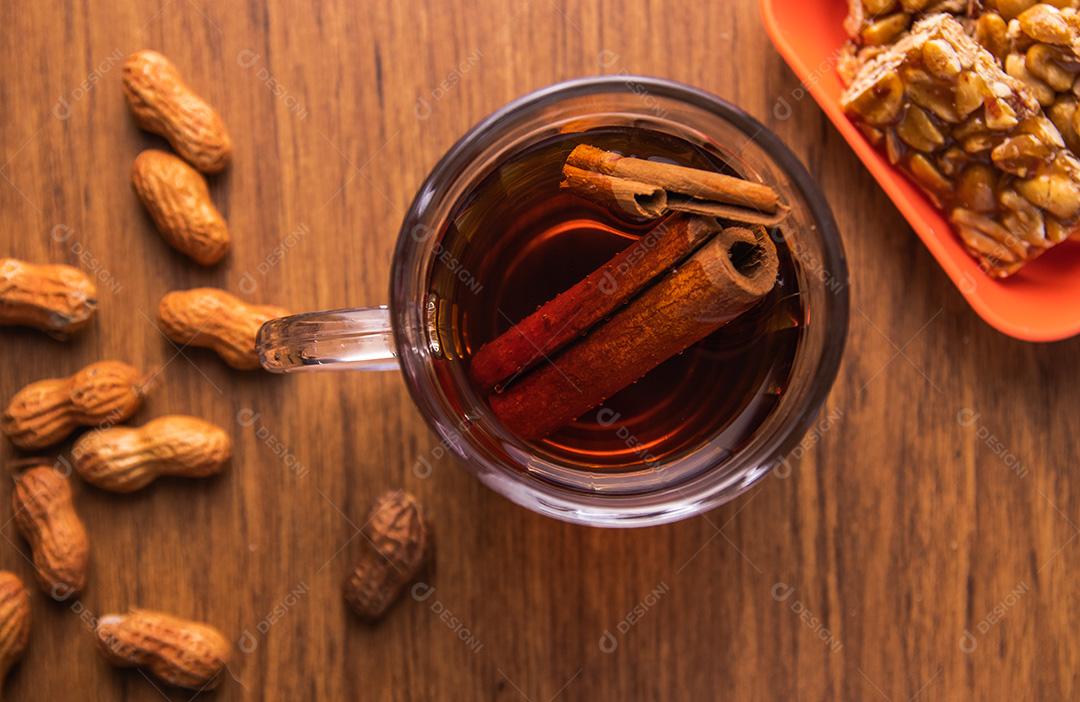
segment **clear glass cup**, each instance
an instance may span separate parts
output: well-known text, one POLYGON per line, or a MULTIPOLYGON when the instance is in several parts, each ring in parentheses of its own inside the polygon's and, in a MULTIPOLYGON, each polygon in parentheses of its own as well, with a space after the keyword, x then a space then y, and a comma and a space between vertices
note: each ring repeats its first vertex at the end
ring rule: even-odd
POLYGON ((392 262, 390 306, 299 314, 265 323, 256 342, 263 367, 274 372, 326 369, 400 370, 421 413, 446 446, 488 487, 531 510, 563 520, 597 526, 634 527, 670 522, 698 514, 733 499, 767 474, 800 440, 815 417, 836 376, 847 333, 849 310, 847 267, 839 234, 826 201, 800 162, 771 132, 743 111, 706 92, 668 80, 628 76, 609 76, 574 80, 547 87, 516 100, 472 128, 440 160, 418 192, 404 220, 392 262), (793 208, 783 227, 784 238, 795 259, 807 322, 796 354, 789 385, 778 404, 741 449, 732 453, 705 441, 700 448, 667 463, 616 472, 587 470, 562 464, 504 430, 461 374, 449 386, 436 380, 436 363, 443 352, 429 326, 435 302, 428 298, 429 275, 448 216, 460 198, 508 156, 551 136, 613 126, 640 126, 675 135, 715 153, 747 178, 771 184, 793 208))

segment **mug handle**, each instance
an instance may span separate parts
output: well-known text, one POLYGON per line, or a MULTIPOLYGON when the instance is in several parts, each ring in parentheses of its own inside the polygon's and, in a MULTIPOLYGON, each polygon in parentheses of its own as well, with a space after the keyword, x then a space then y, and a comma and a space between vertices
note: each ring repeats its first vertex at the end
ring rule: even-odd
POLYGON ((398 366, 388 306, 357 309, 343 309, 299 314, 267 321, 259 330, 256 341, 256 349, 262 367, 270 372, 281 373, 318 370, 395 370, 398 366))

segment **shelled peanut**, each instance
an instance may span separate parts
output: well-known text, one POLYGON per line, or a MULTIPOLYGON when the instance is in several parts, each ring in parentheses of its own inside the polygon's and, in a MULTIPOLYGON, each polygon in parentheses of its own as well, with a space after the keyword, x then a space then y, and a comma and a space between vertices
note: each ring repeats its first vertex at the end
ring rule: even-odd
POLYGON ((212 202, 203 176, 182 160, 164 151, 151 149, 142 152, 135 160, 132 172, 133 187, 154 221, 157 228, 169 245, 203 265, 211 265, 221 260, 229 249, 229 236, 227 224, 212 202))
POLYGON ((345 581, 343 589, 346 602, 363 619, 373 621, 381 618, 399 596, 406 585, 417 576, 430 556, 432 543, 429 526, 415 497, 401 490, 396 490, 381 495, 372 507, 362 531, 366 538, 365 553, 345 581))
POLYGON ((73 466, 81 477, 97 487, 116 492, 131 492, 146 486, 160 476, 205 477, 220 473, 231 456, 231 441, 224 429, 198 418, 182 415, 170 415, 157 418, 138 428, 115 427, 85 434, 75 444, 72 450, 73 466))
POLYGON ((123 65, 122 74, 125 96, 140 128, 165 137, 179 155, 203 173, 217 173, 225 168, 231 156, 232 145, 222 120, 215 110, 185 83, 176 67, 163 54, 150 50, 140 50, 130 55, 123 65))
POLYGON ((32 326, 61 340, 89 325, 97 305, 97 288, 85 273, 70 266, 58 264, 35 264, 8 257, 0 257, 0 324, 32 326))
POLYGON ((226 668, 231 654, 231 645, 220 631, 209 625, 143 609, 132 609, 126 614, 107 614, 98 620, 96 635, 99 647, 109 662, 120 667, 141 667, 166 684, 191 689, 213 689, 219 684, 222 671, 226 668))
POLYGON ((20 659, 28 644, 31 620, 30 595, 19 577, 8 571, 0 571, 0 686, 13 665, 20 659))
POLYGON ((943 12, 958 14, 967 11, 967 0, 848 0, 848 14, 845 20, 845 29, 858 45, 868 47, 884 46, 894 42, 920 17, 934 13, 943 12))
POLYGON ((1072 7, 1058 8, 1046 3, 1035 4, 1025 8, 999 1, 997 11, 988 10, 977 19, 975 37, 986 48, 994 54, 1009 75, 1023 82, 1037 99, 1073 151, 1080 151, 1080 119, 1076 89, 1077 78, 1080 74, 1080 14, 1072 7))
POLYGON ((83 523, 75 511, 69 481, 52 467, 40 465, 28 469, 16 476, 12 497, 13 519, 18 531, 30 545, 37 578, 42 589, 54 599, 62 600, 81 591, 86 583, 89 553, 89 542, 83 523))
POLYGON ((26 386, 12 398, 0 419, 0 429, 18 447, 24 449, 39 449, 61 441, 77 427, 118 423, 130 417, 140 406, 144 397, 144 387, 139 371, 128 364, 116 361, 101 361, 87 366, 71 376, 37 381, 26 386))
POLYGON ((222 290, 213 288, 197 288, 167 293, 160 301, 158 315, 164 332, 173 342, 212 349, 232 367, 243 370, 259 368, 259 361, 255 348, 256 335, 265 321, 290 314, 283 308, 271 305, 255 305, 247 303, 222 290))
POLYGON ((1075 0, 982 0, 978 3, 972 3, 974 13, 981 11, 998 13, 1007 21, 1015 18, 1025 11, 1038 4, 1047 4, 1059 8, 1076 7, 1080 4, 1075 0))

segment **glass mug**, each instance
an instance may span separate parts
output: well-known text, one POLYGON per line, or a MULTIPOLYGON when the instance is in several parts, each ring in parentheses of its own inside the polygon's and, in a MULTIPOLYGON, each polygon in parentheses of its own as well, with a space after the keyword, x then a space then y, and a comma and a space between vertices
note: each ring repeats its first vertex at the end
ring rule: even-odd
POLYGON ((258 336, 257 346, 262 366, 273 373, 324 369, 401 370, 413 400, 443 442, 485 485, 524 507, 558 519, 595 526, 632 527, 666 523, 704 512, 738 496, 770 471, 799 442, 816 415, 835 378, 846 339, 849 310, 846 262, 834 219, 820 191, 794 155, 765 127, 737 108, 708 93, 671 81, 644 77, 612 76, 573 80, 548 87, 518 99, 476 125, 449 150, 422 185, 403 222, 392 263, 389 306, 299 314, 266 322, 258 336), (614 126, 640 126, 679 137, 707 149, 738 168, 745 177, 772 185, 792 208, 783 234, 795 261, 804 314, 813 309, 813 323, 805 325, 784 395, 742 448, 721 458, 704 447, 663 465, 613 472, 582 470, 545 457, 533 447, 506 431, 464 379, 450 391, 435 378, 435 363, 442 351, 428 324, 435 303, 428 296, 429 273, 439 252, 439 235, 456 203, 509 155, 556 135, 614 126))

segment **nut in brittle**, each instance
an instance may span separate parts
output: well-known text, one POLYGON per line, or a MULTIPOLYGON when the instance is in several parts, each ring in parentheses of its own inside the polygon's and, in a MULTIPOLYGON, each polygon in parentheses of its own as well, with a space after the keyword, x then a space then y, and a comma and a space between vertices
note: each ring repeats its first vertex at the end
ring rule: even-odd
POLYGON ((938 15, 919 21, 908 35, 864 65, 842 98, 843 108, 869 137, 886 151, 889 160, 905 171, 947 215, 968 250, 992 276, 1006 277, 1075 231, 1080 220, 1080 162, 1066 147, 1060 133, 1043 111, 1036 95, 1020 80, 1001 70, 993 55, 968 36, 959 22, 946 15, 938 15))
POLYGON ((975 20, 974 38, 995 56, 1008 74, 1025 84, 1057 127, 1070 149, 1080 153, 1080 120, 1076 119, 1077 95, 1074 87, 1080 71, 1080 14, 1075 7, 1059 8, 1045 2, 1021 8, 998 2, 975 20))
POLYGON ((940 0, 936 3, 925 0, 848 0, 848 13, 844 21, 844 28, 850 38, 842 48, 837 58, 837 72, 845 85, 851 84, 861 67, 907 34, 914 21, 926 15, 938 12, 957 14, 965 12, 967 3, 963 0, 940 0))
MULTIPOLYGON (((881 47, 887 47, 902 38, 915 22, 922 18, 936 13, 965 14, 969 9, 967 0, 848 0, 848 13, 844 23, 845 30, 851 38, 852 54, 858 52, 858 61, 867 60, 879 51, 881 47)), ((851 77, 853 72, 841 71, 851 77)))

